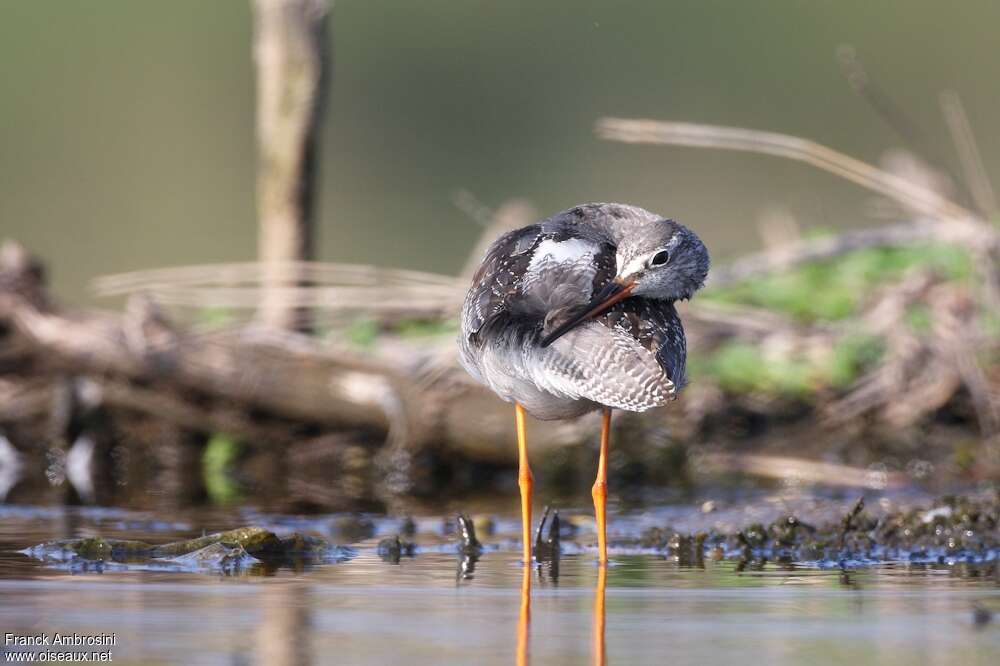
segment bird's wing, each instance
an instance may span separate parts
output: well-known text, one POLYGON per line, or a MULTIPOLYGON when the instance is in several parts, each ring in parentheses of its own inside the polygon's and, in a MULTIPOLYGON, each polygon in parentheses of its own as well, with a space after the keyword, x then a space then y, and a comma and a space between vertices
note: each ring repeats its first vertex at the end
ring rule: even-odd
POLYGON ((619 327, 609 327, 600 322, 591 322, 580 326, 557 340, 547 348, 535 347, 535 362, 528 364, 533 370, 533 381, 542 389, 569 397, 587 399, 607 406, 633 411, 642 411, 665 404, 675 396, 676 387, 654 355, 627 331, 619 327))
POLYGON ((614 276, 614 247, 578 233, 571 225, 537 224, 503 235, 490 246, 475 276, 463 307, 463 330, 474 345, 518 323, 532 327, 540 324, 549 327, 551 323, 571 314, 588 303, 596 285, 605 283, 614 276))
POLYGON ((509 317, 509 304, 520 295, 520 283, 531 261, 532 253, 542 234, 539 225, 533 225, 504 234, 489 247, 482 263, 473 278, 473 283, 464 303, 462 313, 463 331, 470 341, 477 341, 485 337, 489 329, 509 317))

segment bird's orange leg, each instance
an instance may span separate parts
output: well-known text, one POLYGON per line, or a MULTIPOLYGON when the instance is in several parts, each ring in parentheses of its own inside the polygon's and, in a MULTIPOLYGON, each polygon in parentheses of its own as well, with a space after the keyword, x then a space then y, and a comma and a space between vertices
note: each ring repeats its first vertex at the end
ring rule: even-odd
POLYGON ((518 445, 518 456, 519 460, 518 479, 521 501, 523 544, 523 561, 526 566, 530 565, 532 556, 531 547, 531 503, 533 483, 533 477, 528 462, 525 421, 526 413, 524 409, 519 403, 515 403, 515 409, 518 445))
POLYGON ((607 483, 607 462, 610 430, 611 408, 604 407, 602 414, 602 426, 597 476, 592 489, 592 495, 594 503, 597 524, 599 559, 599 564, 607 564, 606 523, 607 483))

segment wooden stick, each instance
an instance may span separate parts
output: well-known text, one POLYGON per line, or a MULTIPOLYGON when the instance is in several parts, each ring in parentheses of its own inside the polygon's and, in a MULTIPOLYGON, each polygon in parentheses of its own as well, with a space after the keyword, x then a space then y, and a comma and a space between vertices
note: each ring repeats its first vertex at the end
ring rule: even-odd
POLYGON ((281 288, 290 285, 281 267, 284 263, 311 258, 313 242, 313 209, 318 130, 327 77, 326 21, 329 9, 325 0, 254 0, 255 30, 254 52, 257 72, 257 130, 258 154, 257 199, 259 222, 258 255, 265 268, 265 289, 259 311, 259 319, 265 325, 281 329, 306 329, 305 312, 287 305, 281 288))

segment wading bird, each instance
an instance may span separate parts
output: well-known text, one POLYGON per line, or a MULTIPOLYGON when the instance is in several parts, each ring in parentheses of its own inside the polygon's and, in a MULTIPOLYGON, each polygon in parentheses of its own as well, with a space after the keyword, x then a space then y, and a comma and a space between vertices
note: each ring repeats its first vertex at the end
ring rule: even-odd
POLYGON ((571 208, 538 223, 505 234, 490 246, 464 302, 459 343, 461 363, 473 377, 515 406, 522 518, 524 563, 531 562, 531 497, 533 482, 527 455, 525 412, 541 420, 572 418, 601 408, 603 416, 597 477, 592 489, 597 523, 600 562, 607 562, 606 529, 607 462, 611 409, 643 411, 672 401, 685 382, 686 339, 674 302, 690 298, 705 282, 710 260, 703 242, 688 228, 642 209, 628 205, 593 203, 571 208))

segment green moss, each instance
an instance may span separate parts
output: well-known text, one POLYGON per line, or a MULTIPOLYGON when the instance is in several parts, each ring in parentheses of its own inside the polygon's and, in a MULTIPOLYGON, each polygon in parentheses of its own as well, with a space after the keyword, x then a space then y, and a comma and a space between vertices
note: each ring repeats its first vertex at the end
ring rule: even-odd
POLYGON ((79 556, 89 560, 100 561, 111 560, 113 553, 113 545, 100 536, 81 539, 71 546, 72 550, 76 552, 79 556))
POLYGON ((972 470, 976 467, 977 453, 977 448, 974 444, 967 442, 962 442, 955 446, 953 456, 953 463, 957 469, 964 473, 972 470))
POLYGON ((702 297, 719 302, 752 305, 786 313, 801 321, 842 320, 856 313, 874 288, 898 279, 912 267, 923 266, 934 270, 949 280, 968 280, 972 273, 972 263, 967 253, 960 248, 944 245, 918 245, 898 248, 871 248, 860 250, 829 260, 810 263, 785 273, 762 276, 725 288, 706 290, 702 297))
POLYGON ((129 540, 109 539, 99 536, 61 542, 62 546, 73 551, 80 557, 88 560, 99 561, 110 561, 127 562, 140 561, 148 558, 153 547, 145 542, 129 540))
POLYGON ((449 320, 417 319, 402 319, 394 327, 395 333, 401 337, 409 339, 435 337, 453 336, 458 331, 457 322, 449 320))
POLYGON ((723 345, 701 362, 697 362, 692 365, 693 374, 700 372, 712 377, 726 390, 734 392, 759 391, 782 394, 801 395, 809 392, 811 369, 807 363, 791 360, 773 361, 765 358, 758 347, 744 342, 732 342, 723 345))
POLYGON ((220 307, 207 307, 199 309, 197 317, 200 324, 206 327, 214 329, 219 328, 223 328, 236 322, 237 318, 231 310, 220 307))
POLYGON ((692 369, 693 375, 700 371, 715 378, 723 388, 736 391, 750 390, 756 388, 760 382, 762 373, 766 371, 763 359, 757 348, 747 343, 731 343, 722 346, 701 364, 697 363, 693 364, 692 369))
POLYGON ((848 335, 838 340, 834 348, 830 363, 825 374, 827 382, 835 388, 845 388, 855 382, 862 374, 880 361, 884 353, 884 341, 877 336, 861 335, 848 335))
POLYGON ((236 440, 225 434, 220 433, 212 436, 207 443, 202 458, 203 478, 207 494, 212 502, 216 504, 228 504, 240 499, 240 486, 233 477, 232 470, 241 452, 241 447, 236 440))
MULTIPOLYGON (((443 320, 420 318, 405 318, 394 323, 390 329, 391 333, 405 339, 415 340, 439 337, 454 336, 457 331, 457 322, 450 320, 443 320)), ((369 318, 362 318, 354 321, 341 333, 353 346, 365 349, 372 348, 382 330, 377 320, 369 318)))
POLYGON ((917 303, 910 306, 906 311, 905 318, 908 327, 915 333, 923 335, 930 332, 933 324, 933 316, 928 306, 922 303, 917 303))
POLYGON ((817 362, 802 358, 766 358, 759 347, 750 343, 734 341, 722 345, 707 356, 693 355, 689 363, 690 374, 694 377, 703 376, 711 378, 729 392, 757 392, 794 397, 804 397, 823 388, 843 388, 850 385, 864 372, 879 361, 883 352, 883 340, 874 336, 848 335, 837 341, 828 360, 817 362))
POLYGON ((983 333, 987 336, 995 339, 1000 338, 1000 314, 989 308, 983 308, 980 312, 980 326, 983 333))
POLYGON ((273 533, 261 527, 242 527, 193 539, 154 545, 140 541, 109 539, 100 536, 43 544, 40 548, 69 549, 84 559, 98 561, 139 562, 157 558, 169 558, 194 553, 214 544, 221 544, 231 547, 241 547, 247 554, 258 555, 325 554, 331 545, 317 537, 294 533, 281 540, 273 533))
MULTIPOLYGON (((931 269, 948 281, 970 282, 973 272, 972 261, 965 250, 947 245, 916 245, 907 247, 863 249, 825 261, 813 262, 784 273, 761 276, 729 287, 706 290, 705 298, 719 302, 754 306, 781 312, 803 322, 840 321, 855 316, 876 288, 899 280, 908 271, 918 266, 931 269)), ((774 394, 802 396, 824 388, 845 388, 880 360, 884 342, 873 336, 845 335, 837 341, 829 356, 821 360, 797 357, 765 358, 758 346, 744 342, 728 342, 703 358, 691 358, 691 376, 700 374, 714 378, 722 388, 735 392, 757 391, 774 394)), ((906 322, 917 334, 929 331, 932 325, 932 314, 925 305, 915 305, 907 313, 906 322)), ((1000 319, 991 323, 984 318, 985 327, 994 322, 1000 336, 1000 319)))
POLYGON ((377 322, 373 319, 369 318, 363 318, 352 321, 344 332, 344 336, 349 343, 355 346, 363 349, 367 349, 373 346, 378 336, 379 331, 377 322))
POLYGON ((228 531, 204 536, 199 538, 165 544, 155 547, 149 555, 156 558, 171 557, 191 553, 216 543, 241 546, 246 552, 252 555, 271 553, 280 551, 282 547, 281 541, 272 532, 259 527, 244 527, 228 531))

